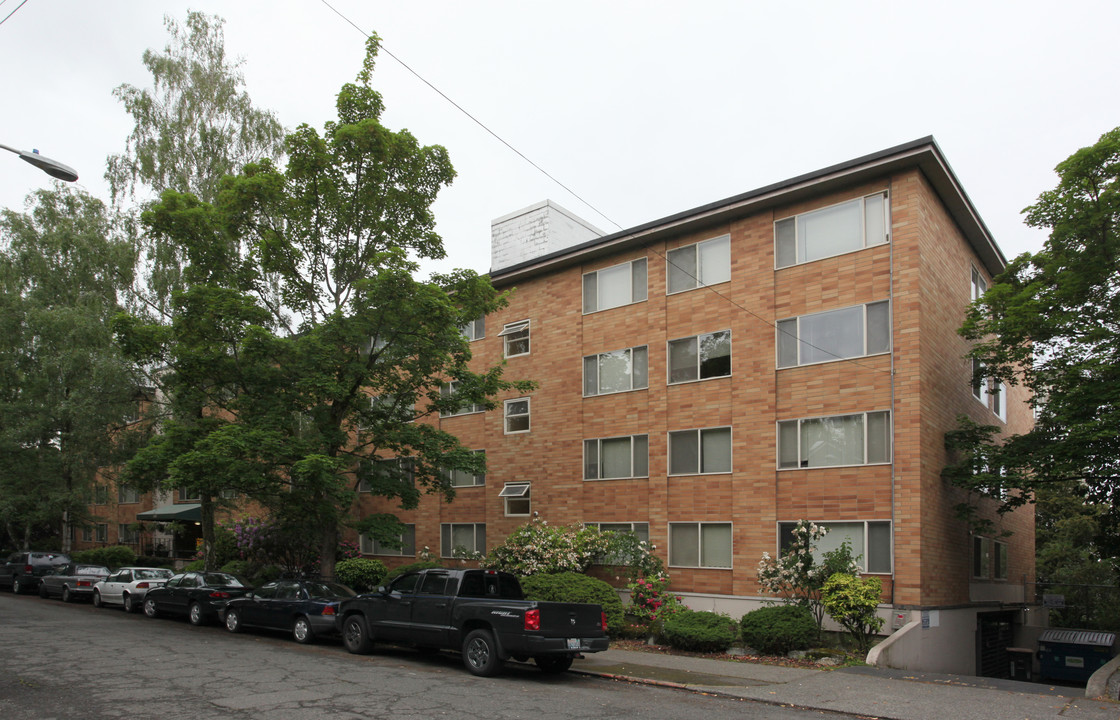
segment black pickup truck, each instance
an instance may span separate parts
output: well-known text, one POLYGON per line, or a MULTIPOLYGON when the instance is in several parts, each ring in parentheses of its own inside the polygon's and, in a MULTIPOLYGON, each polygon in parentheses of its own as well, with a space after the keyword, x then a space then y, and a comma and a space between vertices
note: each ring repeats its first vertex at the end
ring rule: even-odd
POLYGON ((403 575, 374 592, 342 601, 335 620, 347 651, 360 654, 371 652, 375 641, 416 646, 423 650, 460 649, 465 667, 475 675, 488 676, 497 674, 507 658, 525 661, 532 657, 541 670, 552 673, 566 672, 577 654, 607 650, 606 618, 598 604, 543 602, 526 600, 515 575, 489 570, 428 569, 403 575))

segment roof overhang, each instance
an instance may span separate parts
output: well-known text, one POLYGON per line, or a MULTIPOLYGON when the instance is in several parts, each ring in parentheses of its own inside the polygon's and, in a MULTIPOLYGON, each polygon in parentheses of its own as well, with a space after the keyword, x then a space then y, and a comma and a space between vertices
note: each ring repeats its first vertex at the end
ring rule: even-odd
POLYGON ((1007 261, 931 135, 917 140, 650 222, 524 262, 517 265, 491 272, 491 281, 498 286, 507 286, 536 275, 551 272, 655 241, 691 232, 808 198, 833 192, 912 169, 919 169, 938 195, 951 216, 991 275, 1002 271, 1007 261))
POLYGON ((136 517, 137 521, 153 521, 170 522, 174 521, 189 522, 201 522, 201 505, 181 503, 163 506, 152 510, 137 513, 136 517))

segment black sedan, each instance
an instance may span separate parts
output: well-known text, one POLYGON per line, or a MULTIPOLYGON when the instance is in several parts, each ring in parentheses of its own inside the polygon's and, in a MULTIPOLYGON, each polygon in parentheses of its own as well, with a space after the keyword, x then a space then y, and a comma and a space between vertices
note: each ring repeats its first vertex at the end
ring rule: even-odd
POLYGON ((225 626, 231 632, 239 632, 245 627, 255 627, 290 631, 297 642, 304 643, 312 642, 315 637, 335 632, 335 618, 338 606, 342 599, 355 596, 354 591, 344 585, 320 580, 279 580, 266 584, 239 598, 229 601, 224 611, 225 626))
POLYGON ((162 614, 186 615, 190 623, 196 625, 204 624, 216 618, 230 600, 245 595, 252 588, 234 575, 218 572, 188 572, 171 577, 163 586, 149 590, 144 598, 143 607, 145 615, 154 618, 162 614))
POLYGON ((42 577, 38 592, 41 598, 59 597, 65 602, 71 602, 78 599, 88 599, 92 597, 94 585, 107 577, 110 573, 109 569, 103 566, 74 563, 68 563, 54 568, 42 577))

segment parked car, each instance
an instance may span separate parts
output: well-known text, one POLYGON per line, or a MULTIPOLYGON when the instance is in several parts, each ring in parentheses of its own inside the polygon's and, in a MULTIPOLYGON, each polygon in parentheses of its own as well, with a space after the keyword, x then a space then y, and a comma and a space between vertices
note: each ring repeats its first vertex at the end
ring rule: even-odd
POLYGON ((72 602, 78 599, 86 599, 92 597, 94 585, 107 577, 110 573, 109 569, 104 566, 74 563, 54 567, 48 574, 42 577, 38 590, 40 598, 60 597, 63 602, 72 602))
POLYGON ((37 589, 43 576, 56 566, 67 564, 71 562, 70 556, 57 552, 51 552, 31 551, 31 552, 14 552, 0 568, 0 588, 7 588, 17 594, 25 592, 31 592, 37 589))
POLYGON ((94 586, 93 603, 97 608, 106 605, 122 605, 126 612, 135 612, 141 608, 144 597, 149 590, 162 585, 175 574, 170 570, 162 568, 136 567, 122 567, 94 586))
POLYGON ((276 580, 255 589, 244 596, 229 601, 224 610, 223 615, 226 628, 231 632, 239 632, 246 627, 254 627, 290 631, 297 642, 310 643, 317 637, 336 632, 335 622, 338 606, 343 599, 354 597, 356 593, 350 588, 340 584, 318 580, 276 580))
POLYGON ((172 576, 164 585, 148 590, 143 601, 143 611, 148 617, 155 618, 162 614, 186 615, 191 624, 200 625, 216 619, 229 600, 247 594, 252 588, 234 575, 218 572, 189 572, 172 576))

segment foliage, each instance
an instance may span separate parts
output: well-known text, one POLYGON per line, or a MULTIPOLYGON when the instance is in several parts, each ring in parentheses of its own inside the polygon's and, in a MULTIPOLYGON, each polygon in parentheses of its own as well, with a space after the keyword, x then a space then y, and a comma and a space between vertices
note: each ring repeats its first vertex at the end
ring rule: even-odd
POLYGON ((1120 127, 1103 134, 1095 145, 1080 149, 1057 166, 1058 184, 1025 210, 1027 225, 1050 230, 1042 250, 1034 254, 1026 253, 1014 259, 969 310, 959 334, 974 343, 969 356, 979 363, 983 376, 1029 389, 1035 424, 1030 431, 998 439, 995 433, 964 422, 951 440, 957 460, 943 473, 947 479, 970 490, 987 488, 1006 511, 1030 501, 1035 491, 1048 484, 1080 482, 1079 493, 1090 503, 1116 507, 1120 502, 1116 489, 1120 487, 1120 372, 1120 282, 1120 127), (975 475, 981 468, 991 468, 987 478, 975 475))
POLYGON ((29 213, 0 210, 0 522, 14 546, 29 549, 33 538, 59 537, 64 551, 70 550, 71 528, 89 523, 88 507, 99 468, 112 465, 129 452, 130 441, 140 433, 119 433, 133 414, 140 396, 132 369, 114 343, 106 322, 123 304, 136 265, 132 248, 112 221, 102 201, 72 187, 59 184, 52 190, 38 190, 29 197, 29 213))
POLYGON ((615 635, 622 632, 624 624, 623 606, 617 592, 604 581, 577 572, 561 572, 548 574, 537 574, 520 580, 526 598, 531 600, 599 604, 606 615, 609 635, 615 635))
POLYGON ((206 570, 206 561, 203 559, 197 559, 185 565, 182 572, 198 572, 206 570))
POLYGON ((380 585, 388 572, 386 566, 378 560, 363 558, 351 558, 339 561, 336 565, 335 576, 337 580, 358 592, 369 592, 380 585))
POLYGON ((656 620, 662 621, 669 616, 684 609, 681 598, 665 591, 669 584, 669 576, 663 572, 656 575, 639 578, 627 584, 630 591, 630 604, 626 609, 628 614, 650 623, 656 620))
POLYGON ((822 589, 821 602, 829 616, 848 631, 856 642, 861 652, 865 653, 870 650, 872 638, 882 626, 883 618, 877 616, 876 610, 880 601, 882 586, 880 579, 875 577, 862 578, 846 573, 836 573, 825 582, 822 589))
POLYGON ((129 546, 108 546, 76 551, 70 554, 72 561, 105 566, 115 570, 120 567, 136 565, 137 561, 136 553, 129 546))
POLYGON ((545 573, 582 573, 608 550, 608 537, 596 528, 579 525, 549 525, 547 521, 538 516, 513 531, 502 544, 492 549, 481 562, 482 567, 509 572, 522 577, 545 573))
POLYGON ((763 607, 745 614, 740 622, 740 632, 745 643, 764 655, 784 655, 794 650, 807 649, 818 637, 818 624, 807 606, 794 604, 763 607))
POLYGON ((763 590, 783 597, 785 601, 804 606, 809 610, 816 623, 818 638, 823 623, 824 611, 821 602, 821 590, 824 583, 830 576, 838 572, 858 575, 859 569, 855 559, 852 555, 850 543, 845 541, 837 548, 818 558, 817 542, 827 534, 827 528, 801 519, 793 529, 791 542, 776 559, 765 553, 758 566, 758 580, 763 590))
POLYGON ((673 647, 678 649, 699 652, 724 652, 735 642, 739 634, 738 623, 727 616, 707 611, 697 611, 685 609, 669 617, 664 621, 662 633, 667 642, 673 647))
POLYGON ((664 574, 664 566, 660 557, 652 552, 657 548, 642 540, 633 532, 606 531, 602 533, 607 538, 607 549, 603 555, 595 559, 595 564, 618 566, 626 566, 630 581, 645 577, 657 577, 664 574))
POLYGON ((382 579, 382 584, 388 584, 397 577, 404 574, 421 570, 443 567, 442 563, 428 560, 423 560, 403 565, 389 570, 382 579))

